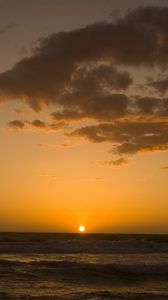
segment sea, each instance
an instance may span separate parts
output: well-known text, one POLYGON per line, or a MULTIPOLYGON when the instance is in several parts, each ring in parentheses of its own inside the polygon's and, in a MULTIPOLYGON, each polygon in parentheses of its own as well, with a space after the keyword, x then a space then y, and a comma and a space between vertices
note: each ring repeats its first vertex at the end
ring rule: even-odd
POLYGON ((118 234, 75 234, 33 233, 0 233, 0 299, 21 300, 21 299, 42 300, 65 300, 63 299, 85 300, 89 299, 96 300, 104 299, 127 300, 139 300, 143 299, 158 300, 168 300, 168 235, 118 234))

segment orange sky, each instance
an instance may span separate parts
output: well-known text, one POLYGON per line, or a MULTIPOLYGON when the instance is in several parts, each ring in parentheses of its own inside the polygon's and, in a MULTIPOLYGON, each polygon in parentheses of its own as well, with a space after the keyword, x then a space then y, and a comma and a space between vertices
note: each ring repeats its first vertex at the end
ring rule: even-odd
MULTIPOLYGON (((164 13, 168 18, 168 10, 165 6, 161 11, 157 6, 155 15, 151 7, 148 8, 148 25, 144 20, 146 9, 133 11, 130 19, 124 17, 125 9, 131 7, 135 9, 140 1, 129 1, 123 6, 121 1, 96 1, 92 4, 88 1, 82 1, 81 20, 77 13, 78 3, 73 0, 70 6, 66 0, 63 6, 56 0, 54 5, 49 1, 36 2, 30 1, 29 8, 14 0, 15 8, 13 16, 11 16, 11 1, 0 1, 1 13, 6 15, 0 26, 0 44, 3 48, 0 79, 0 136, 1 144, 0 167, 0 231, 32 231, 77 232, 80 224, 86 226, 87 232, 149 232, 168 233, 168 191, 167 187, 168 177, 168 133, 167 69, 162 67, 167 65, 168 59, 164 51, 166 46, 164 25, 162 21, 164 13), (123 33, 116 25, 114 33, 114 20, 109 18, 109 11, 113 11, 117 8, 121 9, 120 13, 123 33), (125 48, 125 37, 130 26, 128 51, 116 48, 121 44, 125 48), (141 50, 134 44, 141 45, 140 39, 146 39, 147 47, 141 50), (32 21, 26 17, 26 8, 33 12, 32 21), (39 48, 39 53, 31 52, 32 45, 39 48), (41 36, 45 37, 43 44, 36 42, 41 36), (50 20, 45 14, 46 10, 52 12, 50 20), (68 30, 66 34, 53 35, 63 30, 68 30), (146 36, 141 34, 142 26, 145 30, 146 36), (58 17, 61 13, 64 19, 64 23, 58 17), (132 19, 139 20, 135 27, 132 19), (96 24, 102 19, 106 24, 96 24), (115 42, 109 43, 109 36, 115 42), (7 43, 11 44, 11 49, 7 48, 7 43), (154 34, 150 41, 148 35, 154 34), (159 74, 162 70, 164 77, 159 74), (153 31, 149 32, 150 25, 153 31)), ((147 5, 159 5, 161 1, 148 1, 147 5)))

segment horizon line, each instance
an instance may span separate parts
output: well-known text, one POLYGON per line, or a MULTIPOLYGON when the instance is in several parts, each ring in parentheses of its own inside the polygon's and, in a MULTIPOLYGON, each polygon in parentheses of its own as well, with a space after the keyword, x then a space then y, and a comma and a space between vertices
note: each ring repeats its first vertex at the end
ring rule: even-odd
POLYGON ((26 234, 76 234, 80 236, 87 235, 101 235, 105 234, 114 235, 168 235, 168 232, 134 232, 133 233, 129 232, 95 232, 73 232, 49 231, 1 231, 0 229, 0 234, 21 234, 25 233, 26 234))

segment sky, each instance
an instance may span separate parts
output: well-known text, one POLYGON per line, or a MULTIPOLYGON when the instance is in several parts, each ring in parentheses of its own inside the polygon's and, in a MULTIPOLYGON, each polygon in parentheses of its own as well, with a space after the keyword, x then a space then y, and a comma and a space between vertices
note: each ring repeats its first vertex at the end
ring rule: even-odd
POLYGON ((86 232, 131 233, 168 233, 168 81, 168 30, 168 1, 134 0, 0 0, 0 150, 0 183, 0 231, 77 232, 80 225, 86 226, 86 232))

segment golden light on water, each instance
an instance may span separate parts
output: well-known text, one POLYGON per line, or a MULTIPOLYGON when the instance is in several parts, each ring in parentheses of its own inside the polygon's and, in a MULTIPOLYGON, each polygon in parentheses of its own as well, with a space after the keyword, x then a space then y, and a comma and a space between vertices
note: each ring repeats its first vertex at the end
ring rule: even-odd
POLYGON ((86 230, 85 226, 79 226, 79 232, 81 232, 81 233, 86 231, 86 230))

